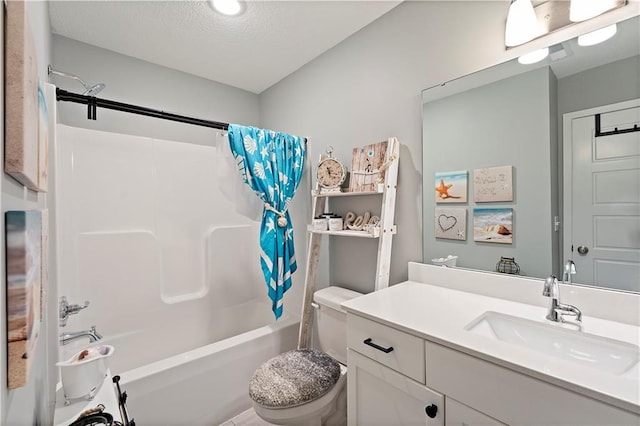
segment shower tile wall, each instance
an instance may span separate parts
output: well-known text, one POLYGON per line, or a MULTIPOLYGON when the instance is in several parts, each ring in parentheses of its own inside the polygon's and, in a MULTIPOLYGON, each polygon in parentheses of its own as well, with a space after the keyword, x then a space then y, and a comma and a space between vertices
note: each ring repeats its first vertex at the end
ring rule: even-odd
MULTIPOLYGON (((75 128, 59 124, 56 157, 58 208, 59 295, 66 295, 71 304, 91 300, 89 308, 70 318, 65 331, 74 331, 96 325, 99 331, 113 341, 139 339, 141 345, 119 345, 128 348, 165 341, 171 335, 172 345, 153 345, 153 353, 135 355, 139 362, 150 362, 226 337, 233 332, 233 311, 237 306, 255 299, 267 299, 259 267, 258 224, 238 214, 233 203, 218 188, 220 179, 216 172, 216 148, 75 128), (230 323, 224 327, 210 326, 230 323)), ((116 370, 134 368, 126 363, 127 353, 119 353, 116 370)), ((240 176, 227 176, 221 181, 227 185, 240 176)), ((67 354, 73 351, 72 346, 66 349, 67 354)))

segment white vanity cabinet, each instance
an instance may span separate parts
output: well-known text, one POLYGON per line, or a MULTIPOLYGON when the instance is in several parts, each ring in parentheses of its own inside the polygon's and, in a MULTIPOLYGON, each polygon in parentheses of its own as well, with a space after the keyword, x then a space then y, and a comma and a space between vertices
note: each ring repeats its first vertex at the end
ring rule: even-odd
POLYGON ((444 396, 424 385, 425 376, 424 343, 422 339, 375 322, 353 315, 347 315, 347 339, 348 351, 347 355, 348 375, 347 389, 348 395, 348 425, 374 426, 375 425, 386 426, 420 425, 445 426, 444 396))
POLYGON ((601 426, 640 425, 640 416, 636 414, 521 372, 442 345, 370 319, 349 312, 347 320, 348 366, 348 422, 349 426, 390 425, 444 425, 449 426, 512 425, 516 426, 535 425, 562 425, 601 426))
MULTIPOLYGON (((640 424, 640 416, 553 384, 426 340, 425 344, 426 370, 426 384, 446 395, 447 425, 449 425, 449 402, 451 398, 492 418, 511 425, 547 425, 616 426, 640 424)), ((469 426, 475 423, 469 422, 469 426)))

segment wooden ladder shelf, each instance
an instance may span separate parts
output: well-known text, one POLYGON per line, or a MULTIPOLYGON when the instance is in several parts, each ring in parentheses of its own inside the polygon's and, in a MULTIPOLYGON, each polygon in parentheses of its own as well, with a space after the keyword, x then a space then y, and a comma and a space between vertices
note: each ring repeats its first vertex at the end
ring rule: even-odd
POLYGON ((391 252, 393 235, 398 231, 394 222, 399 157, 399 141, 395 138, 388 138, 385 160, 389 165, 386 170, 384 182, 379 185, 379 190, 370 192, 349 192, 323 193, 316 184, 316 189, 311 193, 313 202, 312 219, 324 213, 327 206, 328 199, 334 197, 348 197, 377 194, 382 196, 379 227, 380 225, 379 235, 375 236, 365 231, 320 231, 309 229, 309 236, 302 315, 299 332, 298 349, 309 348, 312 334, 314 312, 312 305, 320 253, 321 243, 324 235, 333 235, 347 237, 378 238, 378 245, 374 291, 388 287, 389 283, 391 252))

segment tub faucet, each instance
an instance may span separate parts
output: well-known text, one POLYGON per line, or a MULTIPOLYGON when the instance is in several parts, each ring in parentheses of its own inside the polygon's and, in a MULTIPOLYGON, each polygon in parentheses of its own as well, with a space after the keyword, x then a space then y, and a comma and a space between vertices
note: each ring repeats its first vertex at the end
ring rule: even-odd
POLYGON ((65 345, 76 339, 84 337, 88 337, 90 343, 92 343, 102 339, 102 335, 96 331, 96 327, 92 326, 89 330, 85 330, 76 332, 67 332, 61 333, 59 337, 59 341, 61 345, 65 345))
POLYGON ((542 295, 550 298, 548 313, 545 319, 555 322, 564 322, 563 316, 568 315, 575 316, 576 322, 581 322, 581 312, 576 306, 560 303, 560 293, 558 281, 555 275, 551 275, 545 280, 542 295))

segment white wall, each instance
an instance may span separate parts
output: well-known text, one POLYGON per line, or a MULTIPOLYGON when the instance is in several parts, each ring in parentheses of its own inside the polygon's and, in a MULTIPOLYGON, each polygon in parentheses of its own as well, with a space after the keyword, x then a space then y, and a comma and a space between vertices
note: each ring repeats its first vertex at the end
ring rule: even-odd
MULTIPOLYGON (((6 350, 0 351, 0 383, 2 383, 0 394, 0 425, 18 425, 49 424, 53 421, 54 395, 57 373, 53 363, 57 355, 57 345, 55 334, 57 323, 56 282, 51 278, 49 290, 49 303, 44 316, 39 339, 28 382, 26 386, 12 390, 6 388, 6 373, 7 357, 6 350)), ((0 258, 5 259, 4 250, 4 212, 10 210, 27 210, 48 208, 47 194, 41 194, 28 190, 12 178, 4 174, 1 181, 1 204, 3 216, 0 220, 3 238, 0 251, 0 258)), ((50 60, 51 42, 47 2, 30 0, 26 5, 35 46, 40 81, 47 81, 46 67, 50 60)), ((0 294, 0 318, 6 318, 6 295, 3 290, 0 294)), ((0 28, 0 38, 4 33, 4 20, 5 8, 0 8, 0 28)), ((3 319, 0 336, 0 341, 6 342, 6 325, 3 319)), ((6 288, 6 274, 4 262, 0 274, 3 288, 6 288)), ((0 73, 4 73, 4 66, 1 66, 0 73)), ((5 90, 3 84, 0 90, 5 90)), ((3 103, 0 110, 4 108, 3 103)))
MULTIPOLYGON (((349 163, 353 147, 380 141, 396 135, 401 142, 396 221, 399 231, 393 242, 391 273, 391 284, 407 279, 407 261, 422 261, 422 144, 421 91, 426 88, 509 59, 503 43, 504 23, 509 1, 435 1, 423 2, 409 1, 402 4, 260 95, 263 126, 279 128, 309 137, 311 158, 315 166, 318 157, 329 145, 333 145, 337 157, 349 163)), ((368 292, 372 290, 376 242, 341 239, 331 240, 331 284, 342 284, 354 289, 368 292)), ((355 204, 353 210, 366 210, 367 206, 355 204)))

